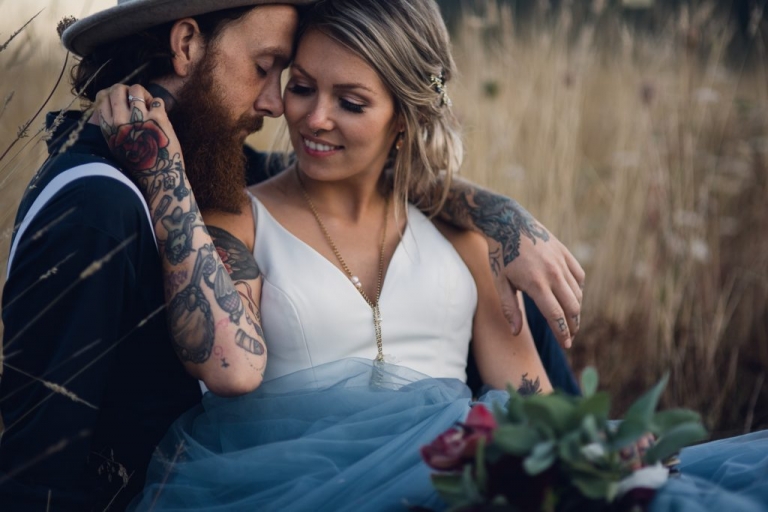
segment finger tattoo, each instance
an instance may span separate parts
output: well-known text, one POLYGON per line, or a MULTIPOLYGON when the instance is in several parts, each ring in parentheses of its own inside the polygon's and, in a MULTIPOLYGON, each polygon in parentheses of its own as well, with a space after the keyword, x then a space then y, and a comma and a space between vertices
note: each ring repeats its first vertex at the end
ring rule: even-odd
POLYGON ((567 325, 564 318, 560 318, 556 320, 559 329, 561 333, 563 333, 567 332, 567 325))

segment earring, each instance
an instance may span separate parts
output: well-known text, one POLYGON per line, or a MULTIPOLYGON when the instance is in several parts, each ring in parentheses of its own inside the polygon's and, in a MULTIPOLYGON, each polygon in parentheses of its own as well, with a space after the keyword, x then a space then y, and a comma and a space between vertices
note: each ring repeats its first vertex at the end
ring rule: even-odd
POLYGON ((401 132, 399 136, 395 145, 395 150, 399 152, 403 145, 403 140, 404 138, 402 132, 401 132))

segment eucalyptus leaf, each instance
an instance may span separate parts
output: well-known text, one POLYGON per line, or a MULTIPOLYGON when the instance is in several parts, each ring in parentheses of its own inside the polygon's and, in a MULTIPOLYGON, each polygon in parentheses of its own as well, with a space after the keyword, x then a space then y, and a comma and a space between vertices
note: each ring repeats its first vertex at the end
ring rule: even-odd
POLYGON ((506 410, 507 408, 507 417, 510 422, 515 424, 526 422, 526 417, 523 405, 524 399, 509 385, 508 389, 510 397, 507 403, 506 410))
POLYGON ((650 431, 650 425, 647 423, 634 418, 628 418, 621 422, 616 433, 611 438, 609 445, 611 449, 619 450, 634 443, 650 431))
POLYGON ((573 477, 572 482, 583 495, 588 498, 598 500, 607 499, 609 492, 610 482, 604 480, 596 477, 592 478, 584 476, 573 477))
POLYGON ((526 399, 523 404, 524 411, 532 423, 537 423, 545 425, 553 429, 557 434, 561 434, 568 430, 569 424, 572 423, 572 418, 575 408, 574 404, 562 396, 556 395, 537 395, 526 399))
POLYGON ((533 449, 531 455, 526 458, 523 463, 523 466, 527 473, 532 476, 538 475, 548 469, 554 462, 556 458, 555 450, 555 443, 552 441, 545 441, 536 445, 533 449))
POLYGON ((652 419, 662 393, 665 388, 669 378, 669 374, 665 374, 663 378, 650 390, 638 399, 628 410, 625 416, 625 420, 632 420, 638 423, 644 424, 646 428, 650 428, 652 419))
POLYGON ((540 436, 535 429, 525 425, 502 425, 494 431, 493 443, 505 452, 514 455, 521 456, 529 454, 533 449, 536 444, 542 440, 540 436))
POLYGON ((482 496, 473 477, 472 465, 466 464, 461 475, 461 487, 463 490, 463 498, 468 500, 473 503, 478 503, 482 501, 482 496))
POLYGON ((706 438, 707 434, 706 430, 700 423, 688 422, 676 426, 671 429, 664 435, 659 438, 654 445, 647 450, 644 457, 647 464, 653 464, 675 453, 684 447, 706 438))
POLYGON ((455 505, 467 502, 463 492, 462 475, 456 474, 433 473, 431 476, 433 486, 445 502, 450 505, 455 505))
POLYGON ((587 416, 594 416, 597 421, 602 424, 607 420, 610 412, 610 395, 606 392, 598 392, 587 398, 581 401, 578 405, 576 411, 577 413, 582 419, 587 416))
POLYGON ((701 416, 697 413, 693 411, 685 409, 669 409, 671 410, 660 411, 655 414, 652 421, 651 430, 659 437, 669 430, 681 424, 690 422, 701 423, 701 416))
POLYGON ((596 369, 590 366, 583 370, 581 377, 581 387, 583 396, 586 398, 593 396, 597 389, 599 381, 598 375, 596 369))

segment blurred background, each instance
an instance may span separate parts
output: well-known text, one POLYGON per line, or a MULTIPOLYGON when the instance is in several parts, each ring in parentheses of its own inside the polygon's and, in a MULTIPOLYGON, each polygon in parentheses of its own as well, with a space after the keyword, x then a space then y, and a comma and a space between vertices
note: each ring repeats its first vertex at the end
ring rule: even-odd
MULTIPOLYGON (((537 0, 481 1, 441 0, 440 4, 451 30, 459 74, 448 90, 464 126, 467 155, 461 175, 516 199, 570 248, 587 272, 582 327, 569 356, 577 372, 588 364, 598 367, 602 387, 614 394, 613 413, 621 414, 629 403, 667 371, 672 378, 663 400, 665 406, 686 406, 701 412, 714 438, 768 428, 768 78, 766 0, 701 1, 697 0, 537 0)), ((42 111, 81 107, 69 94, 68 73, 75 60, 61 48, 55 26, 66 15, 80 17, 113 4, 114 0, 0 1, 0 284, 4 283, 5 265, 17 206, 25 187, 45 157, 42 111)), ((276 140, 279 120, 248 141, 260 149, 285 146, 276 140)))

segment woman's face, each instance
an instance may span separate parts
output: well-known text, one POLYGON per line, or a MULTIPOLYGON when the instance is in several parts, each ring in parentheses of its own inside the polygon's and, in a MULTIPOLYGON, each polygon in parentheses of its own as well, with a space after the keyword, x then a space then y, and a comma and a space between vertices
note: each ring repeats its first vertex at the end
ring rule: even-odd
POLYGON ((333 181, 371 177, 378 179, 397 134, 393 99, 374 69, 348 49, 317 30, 310 30, 300 40, 285 93, 285 115, 300 169, 310 178, 323 181, 333 181))

